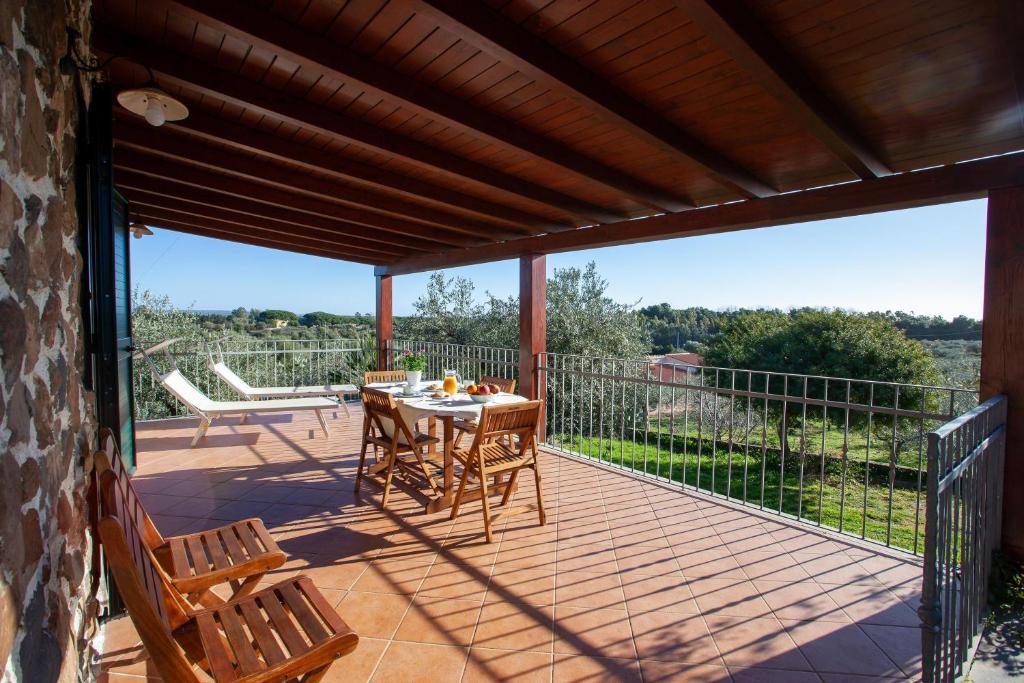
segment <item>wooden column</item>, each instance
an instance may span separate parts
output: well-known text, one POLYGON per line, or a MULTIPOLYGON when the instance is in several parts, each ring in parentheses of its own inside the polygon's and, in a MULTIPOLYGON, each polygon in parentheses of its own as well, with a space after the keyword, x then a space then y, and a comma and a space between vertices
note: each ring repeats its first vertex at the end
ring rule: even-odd
POLYGON ((1005 394, 1008 398, 1006 457, 1004 473, 1004 505, 1002 525, 1002 546, 1005 553, 1019 560, 1024 560, 1024 497, 1019 494, 1024 485, 1024 186, 993 190, 989 192, 985 276, 981 378, 981 399, 986 399, 998 394, 1005 394))
MULTIPOLYGON (((520 257, 520 353, 519 392, 530 399, 545 398, 545 390, 543 378, 539 378, 536 370, 537 355, 546 351, 546 258, 543 254, 520 257)), ((543 426, 540 437, 543 438, 543 426)))
POLYGON ((390 368, 390 360, 389 353, 393 339, 393 324, 392 275, 376 275, 376 328, 377 350, 377 367, 381 370, 390 368))

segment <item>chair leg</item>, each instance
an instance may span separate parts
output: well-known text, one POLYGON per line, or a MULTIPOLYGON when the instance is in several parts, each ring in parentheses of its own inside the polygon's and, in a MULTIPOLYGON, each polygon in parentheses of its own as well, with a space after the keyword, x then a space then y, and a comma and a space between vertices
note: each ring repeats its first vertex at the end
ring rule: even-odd
MULTIPOLYGON (((507 505, 515 491, 515 484, 520 470, 514 470, 511 474, 501 501, 501 505, 503 506, 507 505)), ((500 483, 501 475, 495 476, 496 483, 500 483)))
POLYGON ((546 525, 546 514, 543 505, 543 497, 541 479, 539 471, 539 467, 535 459, 532 469, 534 470, 536 492, 538 507, 538 514, 541 527, 542 526, 546 525))
POLYGON ((197 444, 205 435, 212 421, 203 417, 191 442, 191 447, 194 448, 197 444))
POLYGON ((323 431, 325 436, 329 437, 330 433, 325 419, 323 415, 321 410, 317 409, 315 412, 317 418, 323 431))
POLYGON ((351 413, 348 405, 345 396, 340 396, 340 402, 345 412, 347 418, 351 419, 351 413))
POLYGON ((367 447, 368 443, 364 440, 361 447, 360 456, 356 479, 354 489, 355 493, 359 492, 364 471, 367 447))
POLYGON ((452 507, 450 515, 450 519, 456 519, 462 500, 471 469, 468 466, 463 469, 463 472, 460 478, 460 482, 452 507))
POLYGON ((386 508, 389 497, 395 466, 396 468, 397 452, 389 454, 389 464, 386 473, 383 496, 382 499, 382 508, 386 508))
POLYGON ((487 484, 487 475, 481 461, 480 473, 481 500, 484 520, 486 540, 489 543, 493 542, 493 536, 491 528, 491 520, 490 507, 488 498, 489 494, 487 484))
POLYGON ((243 425, 248 423, 249 414, 247 413, 242 413, 239 420, 239 425, 243 425))

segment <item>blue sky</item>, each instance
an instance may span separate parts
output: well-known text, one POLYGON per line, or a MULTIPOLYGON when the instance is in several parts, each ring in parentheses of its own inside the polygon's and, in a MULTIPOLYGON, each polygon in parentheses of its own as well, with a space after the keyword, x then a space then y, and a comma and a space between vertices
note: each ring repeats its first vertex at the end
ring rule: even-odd
MULTIPOLYGON (((986 201, 976 201, 778 227, 552 255, 548 257, 548 268, 583 266, 593 259, 615 300, 645 305, 665 301, 676 307, 703 306, 711 308, 825 306, 861 310, 904 310, 925 314, 981 316, 986 201)), ((374 288, 372 267, 198 237, 155 228, 153 236, 131 241, 132 276, 135 286, 170 296, 175 305, 200 309, 279 308, 301 313, 318 310, 344 314, 374 311, 374 288)), ((474 280, 480 299, 486 290, 503 297, 518 292, 517 261, 509 261, 447 270, 474 280)), ((395 315, 411 314, 428 274, 396 277, 394 285, 395 315)))

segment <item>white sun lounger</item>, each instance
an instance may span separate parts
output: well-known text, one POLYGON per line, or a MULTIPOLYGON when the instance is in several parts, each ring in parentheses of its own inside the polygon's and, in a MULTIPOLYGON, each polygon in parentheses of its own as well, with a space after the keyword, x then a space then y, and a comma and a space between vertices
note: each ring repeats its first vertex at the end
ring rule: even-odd
POLYGON ((212 350, 208 347, 210 370, 232 388, 241 398, 252 401, 274 399, 323 397, 337 397, 347 416, 351 414, 345 400, 346 396, 359 394, 358 388, 352 384, 313 385, 306 386, 280 387, 253 387, 240 377, 225 363, 221 353, 219 361, 215 359, 212 350))
POLYGON ((230 415, 240 415, 243 420, 251 413, 288 412, 314 410, 325 436, 329 436, 329 429, 322 413, 323 410, 335 410, 340 406, 337 399, 322 397, 290 398, 259 400, 217 401, 209 398, 179 371, 173 358, 167 349, 169 343, 165 342, 141 353, 161 385, 201 420, 191 444, 193 448, 205 434, 214 419, 230 415), (171 361, 173 369, 166 373, 161 373, 148 354, 159 349, 163 349, 171 361))

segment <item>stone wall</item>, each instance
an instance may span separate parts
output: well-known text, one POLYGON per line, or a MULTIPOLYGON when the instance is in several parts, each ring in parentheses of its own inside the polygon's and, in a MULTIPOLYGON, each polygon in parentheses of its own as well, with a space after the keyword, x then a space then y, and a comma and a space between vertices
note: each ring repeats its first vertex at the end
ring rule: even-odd
MULTIPOLYGON (((3 681, 72 681, 88 677, 89 641, 95 626, 95 601, 90 594, 91 543, 87 529, 86 483, 92 467, 88 449, 95 439, 94 402, 81 383, 84 364, 83 326, 79 303, 82 262, 77 248, 76 173, 75 152, 78 112, 75 77, 61 75, 58 65, 67 48, 66 26, 75 27, 86 35, 88 0, 1 0, 0 5, 0 576, 13 605, 13 635, 9 658, 0 652, 3 681)), ((0 626, 10 634, 12 623, 0 626)))

